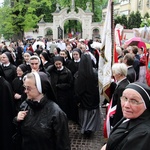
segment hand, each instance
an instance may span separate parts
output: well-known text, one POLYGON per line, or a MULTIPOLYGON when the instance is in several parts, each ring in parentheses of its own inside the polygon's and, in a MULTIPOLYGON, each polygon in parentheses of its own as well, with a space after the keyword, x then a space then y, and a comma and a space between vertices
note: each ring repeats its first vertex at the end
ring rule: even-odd
POLYGON ((19 111, 18 115, 17 116, 17 120, 18 122, 24 120, 25 116, 26 116, 28 111, 19 111))
POLYGON ((15 100, 16 99, 20 99, 21 97, 21 95, 17 93, 14 95, 15 100))

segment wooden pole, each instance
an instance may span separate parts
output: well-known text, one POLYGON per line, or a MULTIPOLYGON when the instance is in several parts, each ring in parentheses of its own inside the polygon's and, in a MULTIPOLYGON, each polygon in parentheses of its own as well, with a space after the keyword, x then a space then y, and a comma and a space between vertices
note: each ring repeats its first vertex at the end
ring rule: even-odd
POLYGON ((112 60, 111 64, 113 64, 113 58, 114 44, 114 4, 113 0, 112 0, 111 7, 111 30, 112 36, 111 34, 112 42, 112 60))

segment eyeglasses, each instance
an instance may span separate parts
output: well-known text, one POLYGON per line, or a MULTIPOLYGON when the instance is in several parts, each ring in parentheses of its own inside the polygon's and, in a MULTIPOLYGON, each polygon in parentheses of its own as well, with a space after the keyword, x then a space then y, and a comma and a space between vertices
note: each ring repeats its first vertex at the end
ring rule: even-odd
POLYGON ((33 88, 29 86, 22 86, 26 89, 24 90, 30 91, 35 90, 33 89, 37 89, 35 88, 37 87, 33 88))
POLYGON ((132 105, 138 105, 144 103, 142 102, 138 102, 137 100, 133 99, 129 99, 124 96, 120 97, 121 102, 124 103, 128 102, 132 105))

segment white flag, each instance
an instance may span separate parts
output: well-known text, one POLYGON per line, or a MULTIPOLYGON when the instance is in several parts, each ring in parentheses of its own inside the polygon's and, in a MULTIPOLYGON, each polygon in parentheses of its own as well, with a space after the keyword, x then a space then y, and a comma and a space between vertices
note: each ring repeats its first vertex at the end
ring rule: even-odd
POLYGON ((102 37, 102 47, 101 51, 102 51, 100 56, 99 59, 98 75, 99 81, 100 93, 101 91, 102 89, 103 91, 103 93, 106 98, 107 96, 106 92, 105 94, 106 89, 110 86, 112 73, 111 70, 112 54, 112 39, 111 22, 111 8, 112 0, 109 0, 108 2, 106 18, 105 19, 103 32, 102 37))

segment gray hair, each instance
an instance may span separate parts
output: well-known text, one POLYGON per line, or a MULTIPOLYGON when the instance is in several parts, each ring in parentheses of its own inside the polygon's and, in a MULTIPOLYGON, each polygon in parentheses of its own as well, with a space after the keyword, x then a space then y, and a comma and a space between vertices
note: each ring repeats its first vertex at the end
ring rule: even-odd
POLYGON ((119 74, 125 76, 127 76, 127 66, 123 63, 114 63, 112 67, 112 72, 116 73, 114 74, 119 74))

